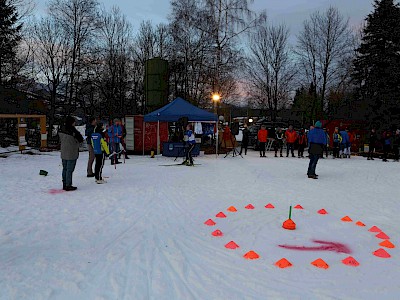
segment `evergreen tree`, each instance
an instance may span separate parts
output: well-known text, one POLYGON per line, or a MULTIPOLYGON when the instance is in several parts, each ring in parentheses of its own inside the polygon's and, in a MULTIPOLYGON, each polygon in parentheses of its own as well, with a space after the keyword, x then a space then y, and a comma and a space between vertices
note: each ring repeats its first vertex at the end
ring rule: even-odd
POLYGON ((9 74, 11 64, 12 64, 15 59, 18 44, 21 38, 21 32, 22 24, 18 24, 19 17, 15 6, 13 6, 10 0, 0 0, 0 84, 4 83, 6 78, 9 74))
POLYGON ((357 56, 354 62, 354 77, 356 84, 357 93, 363 103, 361 109, 365 111, 365 117, 371 122, 380 121, 382 125, 388 126, 399 122, 400 118, 400 11, 400 7, 392 0, 375 0, 375 9, 366 19, 366 25, 363 32, 362 42, 360 46, 357 50, 357 56))

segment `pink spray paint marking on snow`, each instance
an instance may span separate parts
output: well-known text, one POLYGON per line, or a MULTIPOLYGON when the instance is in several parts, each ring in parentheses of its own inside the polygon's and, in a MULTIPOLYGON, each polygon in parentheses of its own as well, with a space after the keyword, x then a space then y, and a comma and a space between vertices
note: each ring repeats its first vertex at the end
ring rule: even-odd
POLYGON ((50 189, 48 192, 49 194, 54 195, 61 194, 65 192, 65 190, 59 189, 50 189))
POLYGON ((283 245, 279 245, 279 247, 286 249, 300 251, 325 251, 341 253, 351 254, 352 252, 350 248, 346 245, 341 243, 324 241, 317 240, 313 240, 314 243, 321 244, 321 246, 308 247, 306 246, 299 246, 283 245))

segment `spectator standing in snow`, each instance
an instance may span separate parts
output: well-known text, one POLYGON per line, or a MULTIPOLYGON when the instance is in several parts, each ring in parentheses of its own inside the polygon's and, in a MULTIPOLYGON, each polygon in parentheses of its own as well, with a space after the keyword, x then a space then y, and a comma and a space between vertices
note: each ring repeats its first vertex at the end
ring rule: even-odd
POLYGON ((280 157, 283 157, 283 150, 284 138, 284 134, 281 128, 279 127, 278 127, 275 134, 275 140, 274 145, 275 149, 275 157, 278 157, 277 152, 278 154, 278 149, 280 152, 280 157))
POLYGON ((73 191, 78 188, 72 185, 72 176, 75 169, 76 163, 79 156, 79 144, 83 142, 84 140, 82 136, 75 127, 75 119, 69 115, 66 120, 64 125, 59 133, 59 135, 61 146, 61 156, 63 168, 62 172, 63 190, 68 191, 73 191))
POLYGON ((104 131, 103 125, 104 124, 100 123, 96 126, 95 131, 91 136, 91 144, 94 150, 95 156, 95 179, 97 184, 101 184, 105 183, 105 182, 102 177, 102 172, 106 155, 110 155, 109 149, 104 139, 105 134, 104 131))
POLYGON ((342 138, 341 144, 340 157, 341 158, 347 158, 348 154, 347 151, 349 143, 349 138, 348 134, 346 130, 342 130, 341 132, 340 130, 340 134, 342 138))
POLYGON ((336 127, 334 132, 332 136, 333 144, 333 158, 339 158, 340 149, 342 140, 342 138, 339 132, 339 128, 337 127, 336 127))
POLYGON ((94 177, 95 175, 93 172, 93 164, 95 159, 95 155, 94 150, 91 143, 91 136, 94 132, 95 126, 96 128, 96 122, 97 124, 96 118, 90 116, 88 124, 86 126, 85 132, 87 145, 89 156, 87 168, 87 177, 94 177))
POLYGON ((120 150, 120 143, 122 136, 122 128, 120 124, 120 120, 116 118, 115 120, 114 118, 114 124, 112 125, 108 128, 109 148, 111 153, 113 154, 111 158, 111 165, 118 164, 122 163, 118 161, 118 157, 120 150))
POLYGON ((366 159, 370 160, 374 160, 373 155, 374 151, 376 147, 377 139, 377 134, 375 128, 372 128, 370 133, 368 137, 369 147, 368 158, 366 159))
MULTIPOLYGON (((324 148, 326 158, 328 158, 329 154, 330 140, 329 131, 325 128, 323 129, 326 135, 327 139, 327 143, 324 148)), ((323 156, 322 157, 323 159, 323 156)))
POLYGON ((394 160, 395 162, 399 162, 399 155, 400 137, 400 129, 397 129, 393 138, 393 146, 394 160))
POLYGON ((193 149, 194 149, 196 144, 195 135, 192 129, 192 125, 190 124, 188 124, 186 128, 185 137, 186 138, 184 138, 188 146, 188 148, 186 154, 186 161, 183 163, 186 163, 187 166, 193 166, 194 164, 192 154, 193 149))
POLYGON ((384 132, 382 136, 383 144, 383 149, 384 153, 383 158, 383 162, 387 162, 388 154, 391 150, 392 143, 392 139, 391 134, 389 130, 388 130, 384 132))
POLYGON ((299 145, 298 152, 298 157, 300 158, 304 158, 304 152, 305 148, 307 145, 307 137, 304 129, 301 129, 301 130, 298 137, 298 147, 299 145))
POLYGON ((260 157, 266 157, 266 145, 268 137, 268 132, 265 125, 262 125, 260 130, 258 132, 258 137, 260 152, 260 157))
POLYGON ((297 139, 297 134, 292 125, 290 125, 288 130, 285 133, 286 142, 287 148, 287 158, 289 155, 289 151, 291 151, 292 157, 295 157, 294 152, 294 145, 297 139))
POLYGON ((239 155, 242 155, 243 148, 245 152, 245 155, 247 155, 247 151, 249 142, 249 138, 250 132, 248 129, 248 128, 247 124, 244 124, 244 128, 242 132, 243 136, 242 138, 241 149, 239 155))
POLYGON ((324 147, 327 143, 326 135, 322 128, 322 124, 319 120, 315 124, 315 128, 309 132, 308 136, 308 140, 309 152, 310 161, 307 174, 309 178, 314 179, 318 179, 318 175, 316 173, 316 167, 319 159, 323 154, 324 147))

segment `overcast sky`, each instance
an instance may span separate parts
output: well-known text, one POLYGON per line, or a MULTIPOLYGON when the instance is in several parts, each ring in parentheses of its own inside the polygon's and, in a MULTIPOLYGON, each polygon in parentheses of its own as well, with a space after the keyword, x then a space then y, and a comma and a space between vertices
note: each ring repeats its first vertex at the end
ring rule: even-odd
MULTIPOLYGON (((350 19, 352 25, 358 26, 362 21, 373 9, 372 4, 373 0, 255 0, 251 6, 252 10, 258 12, 266 9, 269 20, 275 23, 285 23, 289 26, 293 40, 301 27, 304 20, 314 11, 319 10, 323 11, 330 6, 338 7, 343 14, 350 19)), ((162 22, 167 22, 167 18, 170 11, 169 0, 99 0, 102 5, 109 7, 116 5, 120 7, 123 12, 133 24, 136 30, 142 21, 146 20, 150 20, 155 24, 162 22)), ((36 0, 38 5, 38 14, 43 14, 47 0, 36 0)))

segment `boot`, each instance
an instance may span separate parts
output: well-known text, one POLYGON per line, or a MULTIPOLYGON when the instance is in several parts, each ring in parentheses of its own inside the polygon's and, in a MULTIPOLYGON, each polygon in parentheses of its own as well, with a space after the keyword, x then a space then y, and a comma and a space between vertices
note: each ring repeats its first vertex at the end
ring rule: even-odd
POLYGON ((77 187, 71 186, 66 186, 65 191, 73 191, 77 190, 77 187))

